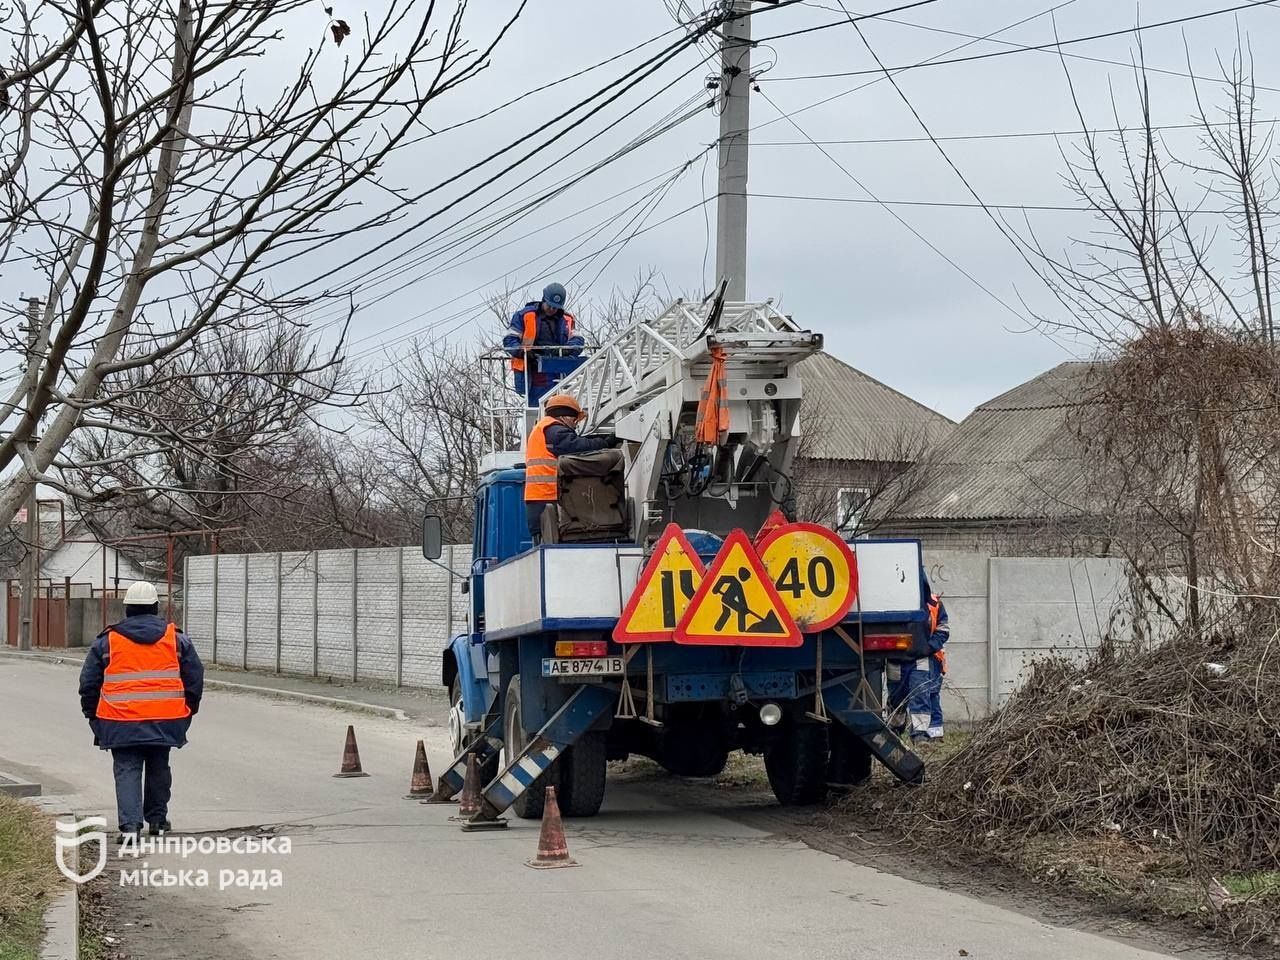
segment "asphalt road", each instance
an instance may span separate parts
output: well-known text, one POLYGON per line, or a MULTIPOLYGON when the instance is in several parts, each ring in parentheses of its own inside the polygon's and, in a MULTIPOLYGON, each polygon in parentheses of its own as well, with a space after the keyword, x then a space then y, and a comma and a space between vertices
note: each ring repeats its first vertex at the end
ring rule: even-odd
MULTIPOLYGON (((1008 909, 845 861, 706 810, 682 808, 664 792, 635 782, 612 785, 600 816, 568 824, 569 846, 579 868, 539 872, 523 865, 536 849, 538 825, 514 819, 507 831, 465 835, 448 819, 454 809, 405 801, 415 739, 425 738, 433 769, 447 761, 444 729, 250 695, 212 692, 196 720, 190 745, 174 755, 175 793, 171 817, 179 832, 251 831, 267 826, 292 840, 290 856, 152 857, 151 868, 281 869, 284 885, 276 889, 120 888, 116 863, 107 872, 113 927, 136 960, 217 960, 369 957, 383 959, 520 957, 524 960, 805 958, 947 960, 965 955, 980 960, 1132 960, 1165 956, 1069 927, 1053 926, 1008 909), (355 723, 366 779, 335 779, 346 724, 355 723)), ((105 814, 114 826, 109 757, 93 748, 75 696, 76 671, 69 667, 0 657, 0 770, 15 770, 42 781, 55 809, 105 814)))

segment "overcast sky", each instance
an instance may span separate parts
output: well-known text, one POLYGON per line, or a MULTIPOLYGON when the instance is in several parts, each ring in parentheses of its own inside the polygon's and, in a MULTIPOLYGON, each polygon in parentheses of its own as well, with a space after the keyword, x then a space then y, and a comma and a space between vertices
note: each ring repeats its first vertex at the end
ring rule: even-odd
MULTIPOLYGON (((953 418, 1088 346, 1061 344, 1026 323, 1021 299, 1050 311, 1044 288, 980 209, 895 205, 900 221, 867 199, 856 179, 882 200, 970 203, 969 193, 932 144, 918 141, 922 129, 893 88, 873 75, 800 80, 785 78, 877 69, 854 28, 844 24, 763 44, 754 52, 761 92, 751 97, 750 192, 824 198, 808 200, 755 197, 750 201, 748 296, 774 299, 802 325, 823 332, 836 356, 953 418), (819 107, 814 103, 862 87, 819 107)), ((359 266, 327 277, 333 289, 353 289, 358 306, 350 354, 374 373, 414 335, 465 342, 502 333, 482 304, 486 295, 510 286, 514 308, 554 279, 569 286, 579 313, 646 268, 656 268, 673 291, 697 293, 712 281, 715 204, 697 206, 715 193, 717 116, 706 109, 502 231, 442 254, 431 236, 458 220, 473 224, 596 162, 681 107, 706 101, 705 79, 717 69, 691 50, 574 132, 536 137, 528 146, 542 148, 532 162, 400 242, 364 233, 307 265, 306 275, 353 255, 367 254, 359 266), (648 194, 687 162, 685 172, 660 194, 648 194), (364 280, 355 275, 388 260, 391 268, 364 280), (553 168, 527 186, 518 183, 544 163, 553 168), (608 244, 642 226, 645 230, 622 246, 608 244)), ((532 0, 486 72, 428 108, 425 120, 435 129, 472 117, 529 90, 673 30, 676 25, 663 0, 532 0)), ((889 67, 920 62, 965 43, 1032 16, 998 38, 1025 46, 1084 36, 1237 6, 1234 0, 938 0, 861 26, 874 51, 889 67)), ((1061 63, 1052 50, 1018 53, 906 71, 896 81, 935 136, 951 137, 1079 130, 1061 63)), ((608 83, 680 34, 676 31, 635 53, 468 126, 423 139, 394 157, 384 172, 385 181, 418 190, 439 182, 608 83)), ((1061 179, 1069 137, 946 140, 945 149, 984 200, 992 204, 1072 204, 1061 179)), ((1237 49, 1237 31, 1259 52, 1255 80, 1280 87, 1272 52, 1280 38, 1280 11, 1270 4, 1140 34, 1150 68, 1186 72, 1186 40, 1195 72, 1212 78, 1237 49)), ((1090 125, 1112 127, 1112 95, 1125 123, 1138 121, 1130 63, 1138 41, 1130 34, 1070 46, 1068 63, 1090 125)), ((843 20, 836 0, 816 0, 754 17, 756 38, 843 20)), ((1152 71, 1153 120, 1160 125, 1188 123, 1195 105, 1187 78, 1152 71)), ((1096 228, 1088 214, 1033 211, 1030 219, 1045 246, 1059 250, 1096 228)), ((279 86, 292 53, 314 44, 320 23, 302 20, 253 81, 279 86)), ((485 43, 518 0, 472 0, 464 32, 475 44, 485 43)), ((479 173, 417 205, 410 216, 423 216, 480 181, 479 173)), ((1170 147, 1190 155, 1195 131, 1165 130, 1170 147)), ((279 290, 293 286, 301 275, 293 264, 270 277, 279 290)), ((985 40, 952 54, 966 57, 1010 48, 985 40)), ((1259 117, 1276 117, 1275 91, 1259 91, 1259 117)), ((853 13, 869 13, 900 4, 844 1, 853 13)), ((356 26, 363 13, 343 0, 333 5, 356 26)), ((336 316, 330 309, 314 311, 318 324, 336 316)))
MULTIPOLYGON (((749 297, 774 298, 803 325, 826 333, 829 349, 844 360, 957 420, 981 402, 1087 347, 1060 344, 1022 322, 973 280, 1023 314, 1019 296, 1047 310, 1043 287, 979 209, 895 206, 897 214, 975 280, 968 279, 884 209, 873 204, 757 198, 749 203, 749 297)), ((579 215, 581 209, 696 157, 717 135, 717 116, 707 111, 563 195, 551 208, 511 228, 476 253, 532 231, 534 235, 467 262, 433 262, 449 268, 362 312, 358 319, 356 353, 412 331, 469 338, 493 325, 474 292, 514 284, 534 298, 543 281, 558 279, 575 289, 579 302, 603 296, 647 266, 657 267, 673 290, 695 292, 711 281, 714 204, 678 217, 584 264, 549 269, 602 248, 630 220, 619 212, 643 195, 647 187, 579 215), (571 255, 557 247, 601 221, 623 216, 571 255)), ((751 192, 834 198, 868 197, 835 161, 883 200, 971 201, 962 183, 929 142, 823 145, 834 161, 806 141, 921 137, 920 127, 891 85, 880 82, 811 110, 804 107, 872 80, 873 76, 786 81, 791 76, 873 70, 877 66, 851 26, 777 40, 756 50, 761 92, 752 97, 751 192), (800 130, 778 116, 791 113, 800 130)), ((662 1, 533 0, 490 70, 436 110, 431 123, 453 122, 657 35, 674 23, 662 1)), ((936 137, 1079 130, 1060 61, 1053 52, 1020 53, 906 72, 897 81, 936 137)), ((1050 6, 1012 0, 940 0, 862 27, 877 55, 889 67, 925 60, 966 41, 942 30, 984 36, 1050 6)), ((1061 179, 1060 141, 1042 137, 946 142, 946 150, 986 202, 1006 204, 1071 204, 1061 179)), ((562 176, 600 158, 699 92, 708 73, 692 51, 606 114, 608 119, 546 146, 547 159, 612 123, 608 133, 555 166, 562 176), (660 90, 687 69, 693 72, 668 90, 660 90)), ((1148 66, 1185 73, 1184 34, 1196 73, 1217 76, 1217 57, 1232 57, 1238 28, 1257 51, 1272 50, 1280 33, 1280 10, 1267 6, 1142 33, 1148 66)), ((622 71, 617 63, 403 154, 425 178, 447 172, 465 158, 536 125, 622 71)), ((1000 39, 1033 46, 1063 40, 1234 6, 1232 0, 1162 0, 1141 5, 1113 0, 1075 0, 1000 35, 1000 39)), ((1069 58, 1068 64, 1091 125, 1110 128, 1112 91, 1126 124, 1136 121, 1133 71, 1123 66, 1069 58)), ((642 223, 650 226, 714 193, 715 156, 695 162, 642 223)), ((756 17, 755 37, 772 35, 841 19, 835 0, 820 0, 756 17)), ((1186 124, 1193 112, 1191 82, 1183 77, 1151 73, 1155 123, 1186 124)), ((1085 213, 1030 213, 1045 245, 1060 248, 1095 229, 1085 213)), ((1069 46, 1074 54, 1129 63, 1138 48, 1133 34, 1069 46)), ((470 32, 481 38, 511 3, 473 3, 470 32)), ((1170 146, 1190 153, 1194 131, 1165 131, 1170 146)), ((1260 56, 1256 82, 1280 84, 1269 56, 1260 56)), ((1009 48, 989 40, 957 51, 957 57, 1009 48)), ((1274 93, 1260 91, 1260 117, 1272 117, 1274 93)), ((865 13, 895 5, 849 4, 850 11, 865 13)))

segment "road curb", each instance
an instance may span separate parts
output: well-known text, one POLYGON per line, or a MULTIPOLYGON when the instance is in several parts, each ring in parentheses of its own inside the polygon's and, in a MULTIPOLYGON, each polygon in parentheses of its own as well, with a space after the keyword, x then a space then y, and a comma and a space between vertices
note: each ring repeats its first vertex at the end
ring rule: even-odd
POLYGON ((237 683, 228 681, 206 679, 205 684, 206 688, 248 693, 277 698, 288 699, 387 717, 400 721, 408 721, 408 715, 402 709, 359 701, 313 694, 294 690, 237 683))
POLYGON ((79 922, 78 885, 72 883, 69 889, 55 897, 44 914, 45 937, 40 949, 40 960, 77 960, 79 953, 79 922))
MULTIPOLYGON (((409 716, 403 709, 360 701, 309 693, 302 691, 206 678, 204 685, 207 689, 217 689, 299 701, 386 717, 400 721, 409 721, 409 716)), ((36 660, 50 663, 77 665, 83 663, 80 657, 47 654, 42 652, 20 651, 0 649, 0 658, 19 660, 36 660)))

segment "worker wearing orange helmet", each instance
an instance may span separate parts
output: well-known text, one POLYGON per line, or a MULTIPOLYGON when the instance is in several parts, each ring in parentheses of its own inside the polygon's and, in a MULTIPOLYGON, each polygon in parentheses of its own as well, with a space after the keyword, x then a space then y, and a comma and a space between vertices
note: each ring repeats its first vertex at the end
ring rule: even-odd
POLYGON ((526 448, 524 497, 528 527, 534 544, 540 542, 541 518, 548 504, 558 499, 557 460, 560 456, 590 453, 618 445, 615 438, 600 436, 579 436, 576 428, 587 416, 575 398, 566 395, 556 395, 546 400, 544 417, 535 425, 529 436, 526 448))

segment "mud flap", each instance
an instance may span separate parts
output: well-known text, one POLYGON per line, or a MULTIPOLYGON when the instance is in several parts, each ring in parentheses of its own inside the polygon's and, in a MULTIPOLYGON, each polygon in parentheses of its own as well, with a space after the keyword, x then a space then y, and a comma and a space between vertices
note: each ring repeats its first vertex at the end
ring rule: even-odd
POLYGON ((549 768, 556 758, 593 727, 597 720, 615 707, 618 696, 618 687, 592 684, 581 686, 538 732, 519 756, 508 759, 508 766, 482 791, 480 811, 463 825, 463 830, 482 828, 485 823, 494 821, 549 768))

